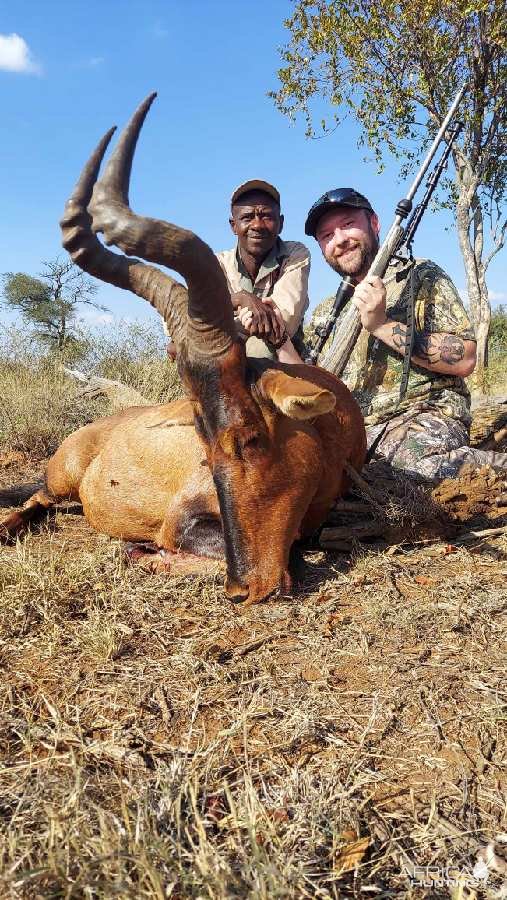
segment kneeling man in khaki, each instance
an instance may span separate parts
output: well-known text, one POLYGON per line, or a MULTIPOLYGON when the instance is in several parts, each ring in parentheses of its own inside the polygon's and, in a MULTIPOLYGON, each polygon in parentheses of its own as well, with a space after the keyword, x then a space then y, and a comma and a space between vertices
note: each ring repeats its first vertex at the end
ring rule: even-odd
POLYGON ((280 236, 284 219, 281 213, 279 192, 274 186, 263 180, 250 180, 237 187, 231 198, 230 226, 237 239, 237 244, 233 249, 216 254, 227 279, 235 312, 239 332, 245 338, 247 356, 270 359, 283 358, 283 345, 290 337, 297 350, 301 347, 303 318, 308 305, 308 279, 310 267, 310 252, 302 243, 282 240, 280 236))

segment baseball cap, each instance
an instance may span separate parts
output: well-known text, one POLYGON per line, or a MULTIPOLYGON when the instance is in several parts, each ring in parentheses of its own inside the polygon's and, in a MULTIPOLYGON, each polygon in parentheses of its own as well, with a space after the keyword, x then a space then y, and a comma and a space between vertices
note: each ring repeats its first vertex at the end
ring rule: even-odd
POLYGON ((240 184, 233 192, 231 198, 231 206, 235 203, 238 198, 244 194, 251 191, 261 191, 269 195, 280 206, 280 195, 277 189, 273 185, 263 180, 257 179, 253 179, 240 184))
POLYGON ((337 206, 346 206, 365 209, 373 213, 373 208, 366 197, 352 188, 340 188, 328 191, 324 194, 314 203, 309 211, 305 224, 305 234, 315 237, 315 234, 318 222, 325 213, 337 206))

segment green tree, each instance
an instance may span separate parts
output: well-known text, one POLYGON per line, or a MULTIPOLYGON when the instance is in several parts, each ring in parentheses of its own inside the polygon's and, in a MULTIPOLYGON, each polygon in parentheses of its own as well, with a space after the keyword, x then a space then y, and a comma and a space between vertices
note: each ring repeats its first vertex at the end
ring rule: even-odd
POLYGON ((82 271, 69 260, 63 261, 57 259, 43 263, 44 270, 36 277, 21 273, 3 273, 3 296, 5 305, 21 314, 23 318, 34 326, 36 335, 52 348, 61 351, 67 350, 79 340, 76 322, 79 306, 86 305, 101 310, 106 309, 92 300, 98 288, 82 271))
POLYGON ((507 306, 503 305, 499 305, 492 313, 490 327, 490 346, 493 351, 503 353, 507 352, 507 306))
MULTIPOLYGON (((507 77, 505 7, 501 0, 423 0, 419 3, 408 0, 299 0, 291 17, 285 23, 291 38, 281 53, 285 65, 279 70, 280 88, 272 94, 279 109, 293 120, 300 112, 306 119, 308 135, 314 134, 315 102, 322 99, 332 107, 333 127, 351 110, 363 128, 361 143, 372 149, 381 168, 385 153, 392 153, 402 161, 401 177, 406 178, 427 147, 459 86, 466 81, 469 89, 458 113, 466 125, 454 151, 455 177, 441 182, 440 203, 454 211, 478 346, 479 377, 487 364, 487 342, 491 312, 485 275, 491 260, 504 245, 507 225, 504 213, 507 165, 505 82, 507 77)), ((331 124, 321 120, 321 129, 329 132, 331 124)))

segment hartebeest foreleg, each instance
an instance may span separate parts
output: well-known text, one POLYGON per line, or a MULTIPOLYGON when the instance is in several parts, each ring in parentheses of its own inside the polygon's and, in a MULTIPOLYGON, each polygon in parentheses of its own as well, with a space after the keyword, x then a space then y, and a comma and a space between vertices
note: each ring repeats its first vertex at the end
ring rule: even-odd
POLYGON ((21 534, 27 529, 30 524, 36 522, 54 506, 58 502, 44 487, 35 493, 28 499, 20 510, 17 510, 8 516, 4 521, 0 523, 0 543, 11 543, 21 534))

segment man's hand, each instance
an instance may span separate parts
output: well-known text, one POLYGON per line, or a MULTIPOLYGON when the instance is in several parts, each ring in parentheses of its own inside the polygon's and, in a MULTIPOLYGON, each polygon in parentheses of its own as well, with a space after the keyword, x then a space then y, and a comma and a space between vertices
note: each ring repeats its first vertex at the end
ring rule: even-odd
MULTIPOLYGON (((279 310, 275 307, 272 308, 277 322, 277 333, 272 332, 266 337, 261 338, 267 341, 276 349, 282 346, 288 339, 288 337, 283 319, 279 310)), ((253 320, 253 314, 251 310, 245 307, 240 307, 237 311, 238 318, 245 331, 252 336, 260 336, 253 328, 252 324, 253 320)))
POLYGON ((353 296, 353 301, 360 314, 362 325, 368 332, 373 333, 385 323, 387 319, 386 312, 386 290, 382 280, 377 276, 373 276, 367 275, 355 288, 353 296))
POLYGON ((272 301, 268 299, 263 300, 254 294, 247 291, 241 291, 231 295, 233 306, 236 311, 244 307, 252 313, 250 332, 263 339, 269 340, 271 335, 277 335, 280 337, 278 320, 274 313, 274 307, 272 301))
POLYGON ((247 332, 271 343, 275 346, 281 342, 285 333, 285 327, 280 316, 276 315, 277 310, 270 298, 262 299, 246 291, 241 291, 231 295, 233 306, 247 332), (247 317, 241 315, 243 310, 247 310, 252 315, 247 317), (243 318, 249 322, 248 326, 244 325, 243 318))

